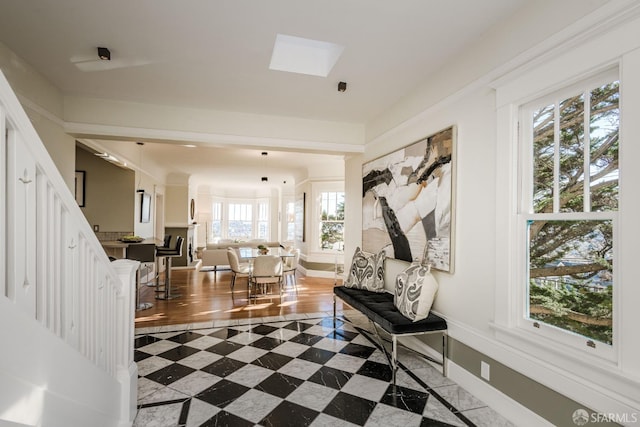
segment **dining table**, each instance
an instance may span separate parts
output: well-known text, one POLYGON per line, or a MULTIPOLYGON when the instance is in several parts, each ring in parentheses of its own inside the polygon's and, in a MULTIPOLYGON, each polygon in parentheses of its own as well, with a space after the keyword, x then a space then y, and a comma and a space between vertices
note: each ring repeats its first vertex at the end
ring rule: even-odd
POLYGON ((281 247, 269 247, 266 253, 262 253, 260 249, 253 247, 238 247, 239 257, 241 261, 248 260, 249 264, 249 275, 248 280, 250 284, 251 282, 253 270, 253 261, 258 257, 264 255, 274 255, 279 256, 282 260, 284 266, 287 258, 293 258, 296 254, 293 252, 281 247))

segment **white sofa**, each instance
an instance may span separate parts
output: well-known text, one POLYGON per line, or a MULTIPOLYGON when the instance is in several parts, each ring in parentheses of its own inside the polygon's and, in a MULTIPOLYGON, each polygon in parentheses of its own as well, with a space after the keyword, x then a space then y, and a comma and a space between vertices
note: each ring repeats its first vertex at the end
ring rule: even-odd
POLYGON ((237 249, 243 247, 250 247, 255 248, 259 245, 263 245, 270 248, 280 246, 280 242, 249 241, 247 242, 231 242, 227 243, 223 242, 217 243, 208 243, 201 253, 202 264, 201 268, 212 267, 216 270, 218 266, 228 266, 229 264, 227 254, 227 250, 229 247, 237 249))

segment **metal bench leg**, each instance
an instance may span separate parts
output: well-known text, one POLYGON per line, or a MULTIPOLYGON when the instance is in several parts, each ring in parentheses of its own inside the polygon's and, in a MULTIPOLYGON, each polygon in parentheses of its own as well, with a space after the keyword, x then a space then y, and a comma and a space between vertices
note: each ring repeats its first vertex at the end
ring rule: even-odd
POLYGON ((336 306, 336 297, 334 293, 333 298, 333 327, 334 331, 336 328, 336 313, 337 315, 336 306))
POLYGON ((442 366, 443 376, 447 378, 447 365, 448 343, 448 334, 445 332, 443 332, 443 338, 442 336, 443 341, 442 346, 442 366))
POLYGON ((395 388, 396 384, 396 378, 398 366, 397 365, 397 337, 394 333, 391 337, 392 337, 392 373, 393 385, 395 388))

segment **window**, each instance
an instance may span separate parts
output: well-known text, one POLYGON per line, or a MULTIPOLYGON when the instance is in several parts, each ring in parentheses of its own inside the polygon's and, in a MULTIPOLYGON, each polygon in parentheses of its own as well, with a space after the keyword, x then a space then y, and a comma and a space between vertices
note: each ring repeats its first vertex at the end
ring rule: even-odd
POLYGON ((243 200, 239 199, 230 200, 224 199, 218 199, 212 202, 212 207, 210 224, 207 224, 209 240, 213 242, 217 242, 221 239, 230 239, 238 241, 244 241, 254 239, 261 239, 270 240, 270 223, 271 219, 270 202, 268 199, 247 199, 243 200))
POLYGON ((525 296, 522 311, 522 325, 582 347, 610 349, 613 344, 615 273, 615 230, 617 222, 619 165, 618 159, 620 110, 618 81, 609 73, 530 103, 521 108, 521 162, 519 175, 521 180, 519 223, 524 249, 525 296))
POLYGON ((344 242, 343 234, 344 230, 344 192, 322 192, 320 195, 320 207, 321 211, 319 227, 320 231, 319 236, 319 246, 321 250, 343 250, 344 242))
POLYGON ((295 241, 295 203, 292 201, 286 203, 286 241, 295 241))
POLYGON ((270 219, 269 210, 269 202, 259 202, 257 206, 258 210, 257 221, 257 225, 256 229, 257 231, 256 238, 262 239, 269 240, 269 217, 270 219))
POLYGON ((222 202, 213 202, 212 207, 212 220, 211 218, 209 237, 210 235, 210 241, 216 241, 222 237, 222 202))
POLYGON ((229 203, 228 207, 229 217, 227 233, 228 238, 236 240, 244 240, 252 238, 252 205, 248 203, 229 203))

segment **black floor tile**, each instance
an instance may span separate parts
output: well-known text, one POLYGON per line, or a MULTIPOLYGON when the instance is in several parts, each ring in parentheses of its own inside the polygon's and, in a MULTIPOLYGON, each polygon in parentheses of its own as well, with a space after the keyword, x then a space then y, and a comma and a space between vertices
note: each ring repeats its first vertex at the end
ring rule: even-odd
POLYGON ((139 362, 152 356, 152 355, 138 350, 134 350, 134 360, 135 362, 139 362))
POLYGON ((223 378, 231 374, 246 365, 246 363, 230 358, 224 357, 201 369, 203 371, 223 378))
POLYGON ((309 378, 309 381, 329 387, 335 389, 340 390, 349 380, 354 374, 348 372, 324 366, 323 366, 309 378))
POLYGON ((453 425, 436 420, 428 418, 423 418, 420 427, 453 427, 453 425))
POLYGON ((308 334, 304 333, 300 333, 300 334, 295 336, 289 340, 291 342, 311 346, 315 344, 319 341, 325 338, 321 336, 308 334))
POLYGON ((279 405, 259 423, 266 427, 304 427, 309 426, 318 415, 317 411, 286 401, 284 401, 279 405))
POLYGON ((219 408, 223 408, 251 389, 247 387, 224 379, 209 387, 193 397, 215 406, 219 408))
POLYGON ((235 427, 253 427, 255 424, 228 412, 224 411, 220 411, 214 416, 198 427, 220 427, 224 426, 235 427))
POLYGON ((392 380, 392 370, 389 365, 371 361, 366 361, 360 368, 357 372, 358 374, 366 376, 380 380, 388 382, 392 380))
POLYGON ((145 376, 146 378, 166 386, 186 376, 195 371, 195 369, 175 363, 172 364, 151 373, 145 376))
POLYGON ((251 329, 251 333, 256 333, 262 335, 267 335, 279 328, 267 325, 262 324, 251 329))
POLYGON ((183 345, 172 349, 159 354, 157 356, 176 362, 182 359, 200 351, 201 350, 197 349, 183 345))
POLYGON ((302 322, 293 322, 283 327, 283 329, 287 329, 302 332, 314 325, 302 322))
POLYGON ((353 356, 360 357, 365 359, 371 356, 371 355, 375 350, 375 348, 361 345, 360 344, 348 343, 344 348, 340 350, 340 353, 347 354, 353 356))
POLYGON ((313 362, 320 364, 324 364, 332 358, 336 353, 331 351, 325 350, 323 349, 311 347, 298 356, 299 359, 301 359, 313 362))
POLYGON ((205 350, 207 351, 224 356, 225 356, 237 350, 241 349, 244 345, 236 343, 227 341, 223 341, 208 348, 205 350))
POLYGON ((255 387, 254 388, 259 390, 279 397, 284 398, 294 391, 299 386, 304 383, 304 381, 281 373, 276 372, 267 378, 255 387))
POLYGON ((210 332, 209 336, 221 339, 227 339, 239 334, 240 332, 239 330, 225 328, 211 333, 210 332))
POLYGON ((195 332, 189 331, 187 331, 172 337, 167 340, 175 342, 177 343, 184 344, 194 340, 202 337, 203 335, 195 332))
POLYGON ((323 412, 334 417, 351 422, 352 423, 363 426, 373 410, 376 406, 376 402, 370 401, 350 394, 339 392, 336 396, 327 406, 323 412))
POLYGON ((380 402, 391 406, 418 414, 422 414, 427 402, 430 397, 428 393, 418 391, 399 386, 394 387, 391 383, 380 402))
POLYGON ((250 346, 266 350, 271 350, 285 342, 285 341, 276 338, 268 337, 264 337, 257 340, 250 344, 250 346))
POLYGON ((140 348, 153 343, 162 340, 159 338, 148 335, 144 335, 144 336, 139 337, 134 340, 134 348, 140 348))
POLYGON ((356 338, 359 334, 354 332, 348 331, 346 331, 342 329, 337 329, 328 335, 327 334, 327 338, 344 341, 349 341, 349 342, 356 338))
POLYGON ((268 353, 253 361, 252 364, 276 371, 293 359, 292 357, 287 356, 275 353, 268 353))

